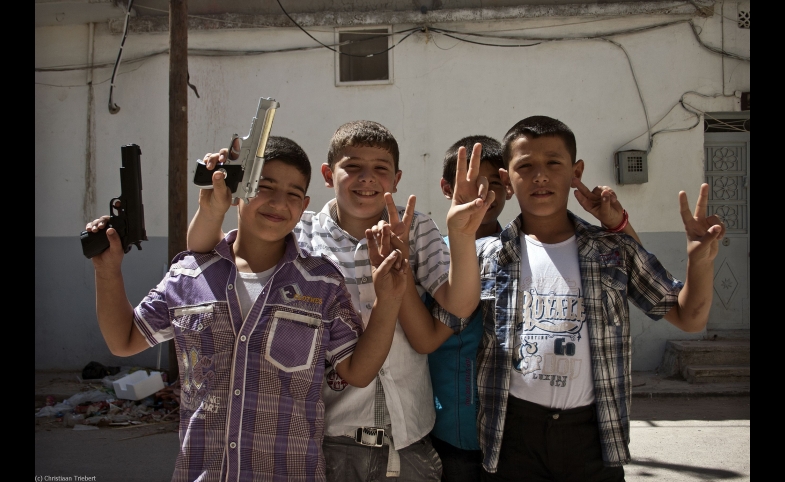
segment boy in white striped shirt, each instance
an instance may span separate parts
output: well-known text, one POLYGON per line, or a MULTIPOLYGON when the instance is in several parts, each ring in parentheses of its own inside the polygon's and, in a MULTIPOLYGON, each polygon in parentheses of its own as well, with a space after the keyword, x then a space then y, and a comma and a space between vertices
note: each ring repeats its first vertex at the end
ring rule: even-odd
MULTIPOLYGON (((396 207, 392 199, 402 174, 398 167, 399 147, 394 137, 385 127, 372 121, 356 121, 339 126, 332 138, 327 158, 321 169, 326 186, 334 189, 335 197, 318 213, 306 211, 294 231, 301 247, 332 259, 340 266, 355 307, 366 325, 376 296, 372 283, 368 242, 376 250, 371 228, 382 221, 387 222, 395 235, 407 245, 413 279, 409 282, 390 351, 375 381, 363 388, 348 386, 330 366, 325 370, 326 378, 322 394, 325 405, 325 432, 324 449, 328 480, 341 481, 383 480, 382 472, 399 480, 440 480, 441 463, 427 436, 434 424, 435 416, 426 355, 416 351, 408 341, 402 322, 424 308, 421 297, 426 291, 443 306, 458 316, 469 316, 479 301, 479 271, 474 243, 475 233, 494 197, 479 175, 479 158, 467 167, 465 156, 457 161, 458 179, 447 219, 450 244, 449 251, 435 223, 427 215, 414 211, 415 197, 410 195, 406 208, 396 207)), ((222 239, 221 224, 232 199, 221 175, 213 175, 213 189, 201 190, 198 210, 189 228, 188 248, 195 251, 209 251, 222 239)), ((227 149, 208 155, 203 159, 210 170, 226 159, 227 149)))

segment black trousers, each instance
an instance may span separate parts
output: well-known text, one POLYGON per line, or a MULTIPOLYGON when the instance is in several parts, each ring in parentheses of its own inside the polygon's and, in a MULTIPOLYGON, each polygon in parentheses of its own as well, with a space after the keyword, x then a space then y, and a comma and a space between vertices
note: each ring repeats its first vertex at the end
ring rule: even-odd
POLYGON ((569 482, 576 481, 607 482, 624 481, 624 471, 622 467, 605 467, 603 463, 595 405, 565 410, 555 410, 509 396, 499 462, 497 472, 493 474, 483 470, 482 478, 483 482, 510 481, 548 481, 569 482))

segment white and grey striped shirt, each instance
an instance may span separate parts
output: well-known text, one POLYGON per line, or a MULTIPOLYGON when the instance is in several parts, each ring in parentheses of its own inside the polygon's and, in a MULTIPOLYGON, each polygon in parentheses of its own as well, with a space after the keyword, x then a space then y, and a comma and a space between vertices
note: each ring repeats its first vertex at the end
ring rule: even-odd
MULTIPOLYGON (((427 355, 418 354, 410 344, 398 322, 390 351, 379 374, 384 390, 391 421, 393 440, 398 451, 430 433, 435 419, 431 384, 427 364, 427 355)), ((334 198, 318 213, 306 210, 294 231, 300 245, 312 253, 327 256, 339 265, 354 304, 366 327, 376 296, 372 282, 372 274, 366 239, 357 240, 337 225, 336 202, 334 198)), ((449 251, 435 223, 428 215, 415 211, 410 232, 410 265, 416 281, 418 293, 422 296, 426 291, 432 295, 448 279, 449 263, 449 251)), ((334 382, 337 375, 326 370, 328 379, 322 389, 325 411, 326 436, 341 436, 363 426, 374 426, 375 380, 364 389, 334 382)), ((398 205, 399 216, 403 217, 404 209, 398 205)), ((387 216, 384 210, 382 218, 386 220, 387 216)))

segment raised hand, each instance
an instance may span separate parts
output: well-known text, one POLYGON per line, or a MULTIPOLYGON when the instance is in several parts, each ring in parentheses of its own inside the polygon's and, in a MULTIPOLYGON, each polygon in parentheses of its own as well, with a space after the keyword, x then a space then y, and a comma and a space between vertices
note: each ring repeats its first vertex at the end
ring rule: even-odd
POLYGON ((376 266, 395 249, 400 250, 405 260, 409 260, 409 236, 415 210, 416 196, 410 194, 404 213, 403 218, 399 218, 397 207, 390 192, 384 194, 389 223, 381 220, 374 226, 366 231, 366 238, 368 242, 370 251, 377 250, 372 255, 378 260, 374 265, 374 258, 371 259, 372 265, 376 266))
POLYGON ((481 161, 482 145, 478 143, 473 146, 470 162, 467 170, 466 150, 463 146, 459 148, 457 157, 456 180, 450 208, 447 215, 447 227, 450 235, 460 234, 474 237, 488 209, 493 203, 495 199, 495 192, 489 191, 487 178, 479 175, 481 161))
POLYGON ((707 216, 708 193, 709 187, 707 183, 701 185, 698 199, 694 212, 690 211, 686 192, 680 190, 679 195, 680 213, 684 224, 687 237, 687 253, 690 261, 712 261, 716 258, 719 248, 719 240, 724 237, 727 228, 717 215, 707 216))
POLYGON ((399 250, 394 250, 379 264, 378 268, 372 268, 373 274, 372 273, 374 287, 377 297, 381 301, 401 301, 406 290, 408 277, 407 276, 408 264, 399 250))
POLYGON ((620 225, 623 220, 623 208, 621 204, 618 200, 615 192, 609 186, 596 186, 594 189, 590 190, 583 184, 579 178, 575 177, 572 182, 572 187, 575 188, 574 194, 580 205, 588 212, 598 219, 605 228, 613 228, 620 225))
MULTIPOLYGON (((224 174, 219 171, 215 171, 212 175, 212 189, 200 189, 199 198, 199 210, 210 216, 223 218, 231 205, 233 205, 231 192, 226 184, 224 180, 224 174)), ((219 162, 226 162, 229 149, 224 148, 217 153, 211 153, 205 154, 203 161, 208 170, 214 169, 219 162)))
POLYGON ((392 231, 390 225, 381 219, 378 224, 366 230, 365 232, 368 248, 371 267, 378 268, 392 251, 391 244, 391 239, 392 231))
MULTIPOLYGON (((124 251, 121 240, 117 232, 114 228, 107 228, 106 233, 109 243, 109 248, 105 250, 101 253, 92 257, 91 260, 97 273, 113 274, 121 277, 121 266, 124 255, 124 251)), ((101 220, 102 218, 94 221, 91 224, 106 226, 106 222, 101 220)), ((87 225, 89 230, 90 224, 87 225)))

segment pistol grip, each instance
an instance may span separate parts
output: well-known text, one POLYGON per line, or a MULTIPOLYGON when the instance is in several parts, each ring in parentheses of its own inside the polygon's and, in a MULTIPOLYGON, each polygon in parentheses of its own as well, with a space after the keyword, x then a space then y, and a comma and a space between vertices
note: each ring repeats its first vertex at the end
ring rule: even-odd
POLYGON ((213 170, 208 170, 206 166, 197 160, 197 167, 194 176, 194 184, 203 189, 213 189, 212 176, 216 169, 225 171, 225 181, 231 192, 234 193, 237 191, 237 187, 242 180, 243 176, 243 170, 241 165, 220 164, 213 170))
POLYGON ((101 253, 110 247, 109 241, 105 229, 102 229, 97 232, 85 231, 81 232, 80 238, 84 255, 89 259, 101 253))

